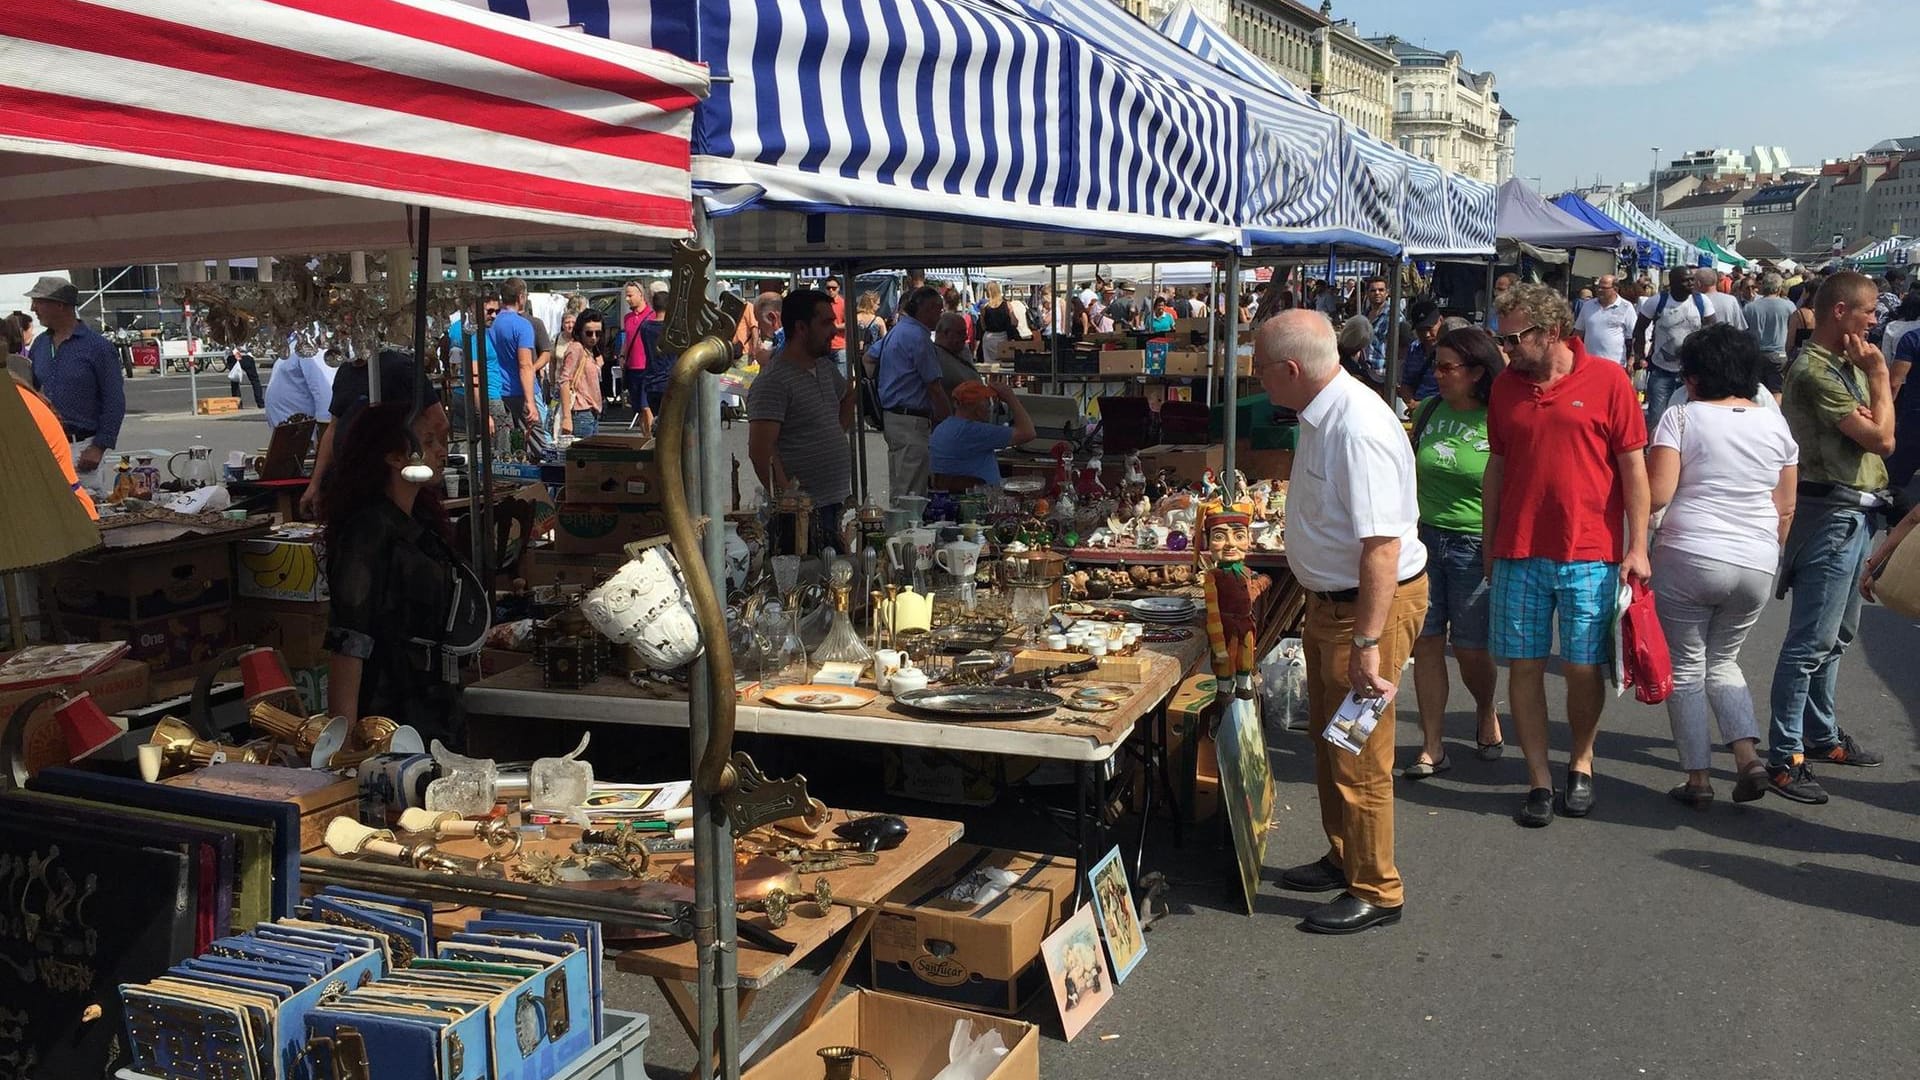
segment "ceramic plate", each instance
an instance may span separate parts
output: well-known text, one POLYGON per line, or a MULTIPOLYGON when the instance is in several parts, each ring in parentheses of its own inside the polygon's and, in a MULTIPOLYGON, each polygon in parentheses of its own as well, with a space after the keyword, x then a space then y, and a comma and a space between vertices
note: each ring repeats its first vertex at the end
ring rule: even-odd
POLYGON ((927 688, 896 695, 895 702, 905 708, 953 720, 1008 720, 1029 718, 1044 715, 1061 706, 1063 701, 1059 695, 1043 691, 990 686, 957 688, 927 688))
POLYGON ((868 688, 830 685, 803 684, 778 688, 761 694, 761 701, 781 707, 813 711, 824 711, 856 708, 872 702, 877 696, 877 692, 868 688))
POLYGON ((1192 614, 1197 605, 1188 597, 1150 597, 1133 600, 1129 604, 1130 609, 1144 616, 1184 617, 1192 614))

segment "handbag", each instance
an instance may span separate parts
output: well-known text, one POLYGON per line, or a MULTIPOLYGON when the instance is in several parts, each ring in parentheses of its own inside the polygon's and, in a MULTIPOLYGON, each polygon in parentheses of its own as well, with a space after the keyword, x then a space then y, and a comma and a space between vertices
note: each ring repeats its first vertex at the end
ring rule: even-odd
POLYGON ((1621 638, 1625 685, 1633 687, 1637 700, 1648 705, 1663 703, 1672 692, 1673 682, 1671 659, 1664 633, 1657 616, 1655 596, 1643 581, 1630 580, 1631 599, 1622 619, 1621 638))
POLYGON ((1883 606, 1907 618, 1920 618, 1920 540, 1913 539, 1920 529, 1914 529, 1907 534, 1883 563, 1874 587, 1874 595, 1883 606))

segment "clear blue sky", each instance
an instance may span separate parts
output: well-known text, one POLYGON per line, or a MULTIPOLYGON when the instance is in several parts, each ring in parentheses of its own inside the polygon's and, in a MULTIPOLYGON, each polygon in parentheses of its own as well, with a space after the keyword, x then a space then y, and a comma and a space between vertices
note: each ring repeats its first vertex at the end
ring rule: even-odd
POLYGON ((1504 106, 1519 119, 1516 172, 1537 177, 1548 195, 1599 176, 1609 181, 1646 179, 1655 145, 1663 160, 1690 149, 1782 145, 1796 166, 1851 155, 1884 138, 1920 134, 1920 116, 1909 106, 1914 85, 1907 48, 1920 39, 1920 0, 1703 0, 1687 4, 1496 0, 1334 0, 1335 17, 1354 20, 1366 36, 1390 33, 1430 48, 1460 50, 1469 69, 1494 71, 1504 106))

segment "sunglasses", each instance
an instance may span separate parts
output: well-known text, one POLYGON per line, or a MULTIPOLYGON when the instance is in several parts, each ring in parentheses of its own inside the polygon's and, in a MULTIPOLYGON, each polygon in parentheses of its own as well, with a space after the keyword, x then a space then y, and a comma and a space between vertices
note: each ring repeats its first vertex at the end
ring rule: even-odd
POLYGON ((1511 350, 1517 347, 1524 338, 1537 331, 1539 327, 1529 327, 1519 332, 1497 335, 1496 340, 1504 349, 1511 350))
POLYGON ((491 318, 497 316, 500 310, 498 307, 483 309, 483 313, 486 317, 491 318))
POLYGON ((1439 363, 1434 366, 1434 370, 1436 374, 1447 374, 1467 368, 1477 366, 1463 363, 1439 363))
POLYGON ((585 337, 592 337, 596 338, 601 336, 601 331, 597 329, 582 332, 580 336, 585 337))

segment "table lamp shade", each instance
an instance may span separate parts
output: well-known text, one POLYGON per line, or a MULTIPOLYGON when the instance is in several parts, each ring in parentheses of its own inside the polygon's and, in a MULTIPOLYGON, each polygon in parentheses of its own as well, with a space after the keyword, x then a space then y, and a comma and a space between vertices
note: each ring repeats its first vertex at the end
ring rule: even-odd
POLYGON ((65 738, 69 760, 78 761, 111 742, 123 733, 122 729, 109 718, 89 692, 82 692, 56 709, 56 718, 65 738))
POLYGON ((0 507, 5 507, 6 533, 0 540, 0 572, 24 570, 52 563, 100 546, 100 532, 73 493, 20 395, 29 391, 18 388, 11 379, 0 379, 0 507))
POLYGON ((243 682, 244 702, 250 709, 254 704, 294 691, 294 684, 284 660, 278 650, 268 647, 257 647, 242 653, 238 659, 243 682))

